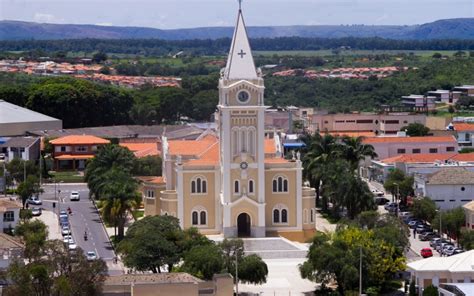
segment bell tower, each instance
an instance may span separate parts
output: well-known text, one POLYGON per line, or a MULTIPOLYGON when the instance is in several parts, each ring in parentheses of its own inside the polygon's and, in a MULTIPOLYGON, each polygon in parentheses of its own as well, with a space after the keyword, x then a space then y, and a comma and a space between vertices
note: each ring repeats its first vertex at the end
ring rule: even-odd
POLYGON ((265 236, 265 218, 264 129, 264 119, 266 106, 264 106, 264 84, 260 69, 255 67, 242 12, 239 5, 237 20, 225 69, 221 69, 219 85, 218 125, 220 141, 221 187, 220 197, 223 209, 223 230, 226 237, 231 237, 239 235, 242 227, 238 225, 235 215, 236 211, 242 212, 242 204, 249 205, 248 213, 244 213, 250 218, 250 231, 248 235, 256 237, 265 236))

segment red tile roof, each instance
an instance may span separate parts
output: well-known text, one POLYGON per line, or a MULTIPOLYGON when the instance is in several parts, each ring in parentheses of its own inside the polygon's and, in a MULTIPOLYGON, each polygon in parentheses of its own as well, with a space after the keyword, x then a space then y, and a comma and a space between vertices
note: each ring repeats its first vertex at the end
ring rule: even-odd
POLYGON ((443 162, 448 160, 452 161, 461 162, 474 162, 474 153, 442 153, 438 154, 403 154, 396 156, 388 158, 382 160, 382 162, 389 164, 398 162, 403 163, 426 163, 443 162))
POLYGON ((65 154, 61 154, 63 155, 56 156, 55 159, 58 160, 77 160, 90 159, 94 157, 94 155, 90 154, 79 154, 75 155, 65 154))
POLYGON ((157 142, 151 143, 120 143, 119 145, 123 147, 127 148, 134 153, 134 155, 138 158, 149 156, 154 156, 159 155, 161 154, 159 150, 158 144, 157 142))
POLYGON ((66 136, 55 139, 50 141, 51 144, 56 145, 83 145, 102 144, 107 144, 111 141, 94 136, 88 135, 68 135, 70 136, 66 136))
POLYGON ((474 131, 474 124, 466 123, 453 123, 454 130, 457 131, 474 131))
POLYGON ((373 143, 400 143, 433 142, 447 142, 456 143, 456 139, 452 136, 427 136, 423 137, 370 137, 363 139, 364 143, 372 144, 373 143))

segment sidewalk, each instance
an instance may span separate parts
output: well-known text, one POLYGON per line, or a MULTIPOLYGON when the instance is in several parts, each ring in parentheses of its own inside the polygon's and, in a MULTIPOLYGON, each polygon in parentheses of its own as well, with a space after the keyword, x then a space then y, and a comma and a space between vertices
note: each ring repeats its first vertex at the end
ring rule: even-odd
POLYGON ((317 231, 326 232, 335 232, 337 225, 338 224, 332 224, 325 218, 321 215, 320 210, 321 209, 317 209, 316 214, 315 222, 317 231))
POLYGON ((57 239, 62 241, 63 240, 62 236, 58 222, 58 218, 56 214, 48 210, 43 209, 42 212, 41 216, 33 218, 36 219, 40 220, 48 226, 48 238, 49 240, 53 240, 57 239))

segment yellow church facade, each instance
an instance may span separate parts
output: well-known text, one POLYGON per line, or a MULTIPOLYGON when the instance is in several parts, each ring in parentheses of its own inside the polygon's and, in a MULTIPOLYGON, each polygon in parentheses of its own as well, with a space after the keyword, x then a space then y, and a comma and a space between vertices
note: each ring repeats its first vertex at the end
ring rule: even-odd
POLYGON ((216 114, 217 132, 208 131, 195 140, 168 140, 164 137, 162 141, 163 176, 143 178, 142 189, 146 215, 171 215, 178 218, 182 228, 196 227, 204 234, 221 234, 227 237, 264 237, 272 233, 278 233, 297 238, 313 232, 315 228, 315 190, 302 185, 302 165, 299 155, 294 155, 292 160, 283 159, 282 144, 278 135, 271 138, 265 138, 264 127, 265 109, 269 107, 264 105, 264 81, 260 69, 255 67, 242 13, 240 8, 226 66, 221 72, 218 84, 219 92, 219 101, 216 114))

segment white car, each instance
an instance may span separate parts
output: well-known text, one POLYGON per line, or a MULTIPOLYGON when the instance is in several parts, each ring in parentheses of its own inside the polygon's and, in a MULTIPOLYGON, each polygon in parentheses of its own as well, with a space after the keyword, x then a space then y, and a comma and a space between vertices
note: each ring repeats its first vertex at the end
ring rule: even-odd
POLYGON ((61 232, 63 236, 68 235, 72 234, 71 233, 71 231, 69 227, 68 226, 64 226, 61 231, 61 232))
POLYGON ((41 208, 35 207, 34 208, 33 207, 31 211, 32 215, 33 216, 39 216, 43 213, 42 212, 41 208))
POLYGON ((73 201, 80 201, 80 193, 77 191, 72 191, 70 195, 70 200, 73 201))
POLYGON ((32 196, 27 200, 28 204, 35 205, 42 205, 42 200, 37 196, 32 196))
POLYGON ((98 258, 95 252, 93 251, 88 251, 86 255, 88 261, 92 261, 97 259, 98 258))
POLYGON ((73 243, 68 245, 68 250, 72 251, 77 249, 77 244, 73 243))
POLYGON ((375 196, 379 197, 383 197, 384 195, 385 194, 381 191, 377 189, 373 189, 371 190, 374 195, 375 196))
POLYGON ((65 235, 63 239, 63 241, 66 245, 73 244, 74 242, 74 241, 71 235, 65 235))

